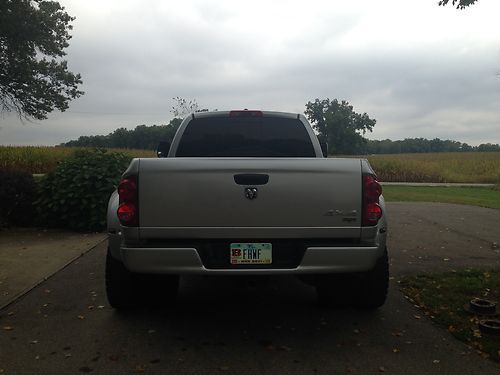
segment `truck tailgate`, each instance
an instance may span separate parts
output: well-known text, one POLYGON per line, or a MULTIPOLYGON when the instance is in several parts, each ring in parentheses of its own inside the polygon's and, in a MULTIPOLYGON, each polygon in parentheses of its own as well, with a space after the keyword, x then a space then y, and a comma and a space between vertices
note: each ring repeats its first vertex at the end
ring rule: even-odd
MULTIPOLYGON (((362 188, 361 165, 359 159, 271 158, 166 158, 162 159, 139 159, 139 214, 141 237, 154 237, 153 232, 146 229, 177 228, 206 228, 204 232, 216 231, 205 236, 199 231, 195 237, 216 237, 217 229, 226 228, 223 235, 227 238, 230 228, 279 228, 296 229, 303 233, 306 228, 318 228, 327 229, 321 237, 347 237, 358 236, 361 223, 362 188), (260 181, 236 181, 234 176, 241 174, 256 174, 269 176, 267 184, 260 181), (245 194, 245 188, 257 188, 257 196, 250 200, 245 194)), ((180 232, 170 231, 172 236, 179 238, 180 232)), ((242 236, 235 231, 234 237, 242 236)), ((193 236, 192 229, 188 235, 193 236)))

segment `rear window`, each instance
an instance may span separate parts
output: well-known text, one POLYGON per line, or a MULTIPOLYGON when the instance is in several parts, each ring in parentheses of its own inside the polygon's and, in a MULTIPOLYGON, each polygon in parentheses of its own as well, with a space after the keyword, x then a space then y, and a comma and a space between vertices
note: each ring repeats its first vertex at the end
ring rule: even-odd
POLYGON ((205 117, 192 120, 187 126, 182 136, 176 153, 176 157, 315 157, 315 151, 309 135, 303 123, 299 119, 267 117, 205 117))

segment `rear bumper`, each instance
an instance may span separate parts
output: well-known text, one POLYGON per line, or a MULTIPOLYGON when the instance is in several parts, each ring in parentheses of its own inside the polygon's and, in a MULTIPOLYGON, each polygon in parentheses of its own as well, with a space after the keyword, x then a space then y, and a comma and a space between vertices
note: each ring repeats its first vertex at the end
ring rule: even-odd
POLYGON ((232 274, 313 274, 359 272, 367 271, 373 268, 378 258, 383 255, 383 246, 378 246, 369 247, 365 246, 352 247, 350 246, 342 247, 309 247, 305 250, 304 255, 298 266, 293 268, 229 268, 206 268, 196 248, 183 247, 153 248, 140 248, 120 247, 121 258, 127 269, 133 272, 142 273, 187 274, 225 275, 232 274))

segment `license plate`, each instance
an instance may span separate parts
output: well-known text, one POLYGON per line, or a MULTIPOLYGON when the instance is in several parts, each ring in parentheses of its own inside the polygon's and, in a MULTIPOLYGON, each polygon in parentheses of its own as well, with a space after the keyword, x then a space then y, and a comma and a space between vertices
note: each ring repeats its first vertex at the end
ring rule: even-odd
POLYGON ((272 264, 272 243, 230 243, 230 264, 272 264))

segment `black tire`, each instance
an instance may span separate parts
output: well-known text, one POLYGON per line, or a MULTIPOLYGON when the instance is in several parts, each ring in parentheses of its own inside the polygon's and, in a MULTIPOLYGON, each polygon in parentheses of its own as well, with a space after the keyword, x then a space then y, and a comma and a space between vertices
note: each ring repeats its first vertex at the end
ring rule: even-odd
POLYGON ((329 274, 325 275, 317 275, 315 279, 316 290, 319 304, 325 307, 347 307, 351 305, 353 300, 352 286, 355 279, 352 274, 329 274))
POLYGON ((360 276, 357 282, 354 302, 354 306, 364 309, 376 309, 382 306, 386 301, 389 284, 389 266, 387 249, 385 249, 382 257, 378 259, 374 268, 368 272, 360 274, 360 276))
POLYGON ((131 272, 124 267, 123 263, 113 257, 108 249, 106 261, 105 280, 108 301, 113 308, 118 309, 129 309, 139 307, 165 307, 173 304, 177 295, 179 280, 178 275, 161 275, 139 274, 131 272))
POLYGON ((322 306, 337 307, 343 307, 352 306, 363 309, 376 309, 384 304, 387 296, 389 277, 389 271, 387 250, 385 250, 383 256, 377 260, 375 267, 366 273, 317 275, 314 279, 319 302, 322 306))

